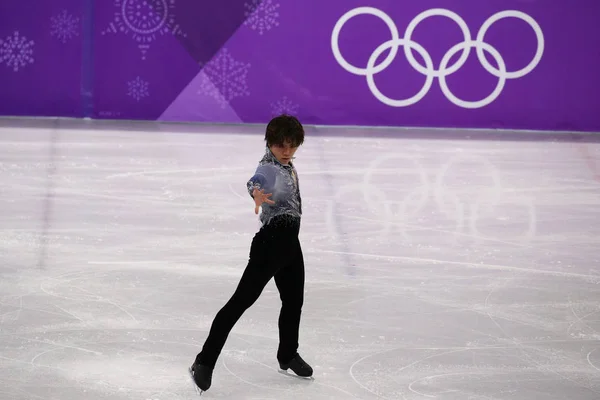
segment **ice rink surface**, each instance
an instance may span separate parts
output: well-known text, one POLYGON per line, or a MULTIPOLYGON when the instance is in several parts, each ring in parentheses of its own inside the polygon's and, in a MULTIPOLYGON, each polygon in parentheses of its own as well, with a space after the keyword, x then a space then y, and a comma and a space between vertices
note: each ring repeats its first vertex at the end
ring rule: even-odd
MULTIPOLYGON (((292 378, 276 372, 277 323, 280 301, 273 280, 232 331, 215 371, 212 388, 201 398, 214 399, 594 400, 600 398, 600 141, 593 138, 509 132, 332 129, 310 128, 296 159, 304 205, 302 237, 307 277, 300 352, 315 369, 314 382, 292 378)), ((0 127, 0 399, 5 400, 173 400, 198 398, 187 371, 206 336, 213 317, 235 289, 247 261, 250 242, 259 225, 245 185, 263 154, 263 126, 201 126, 10 120, 0 127)))

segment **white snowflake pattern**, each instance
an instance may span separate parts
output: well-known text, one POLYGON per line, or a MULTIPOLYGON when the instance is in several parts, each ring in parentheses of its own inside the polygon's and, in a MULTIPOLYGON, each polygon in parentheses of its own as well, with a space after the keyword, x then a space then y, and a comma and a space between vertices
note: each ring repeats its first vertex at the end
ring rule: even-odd
POLYGON ((278 17, 279 19, 279 14, 278 10, 280 6, 279 2, 274 4, 272 0, 251 0, 244 4, 247 10, 245 14, 247 18, 244 23, 244 25, 249 26, 254 30, 258 30, 259 34, 263 35, 265 31, 271 30, 274 26, 279 26, 278 17))
POLYGON ((79 36, 79 20, 80 19, 67 12, 67 10, 63 10, 60 14, 51 17, 51 36, 55 37, 64 43, 73 38, 79 36))
POLYGON ((149 96, 149 83, 143 80, 142 78, 138 76, 133 80, 128 82, 128 90, 127 95, 133 98, 138 102, 142 99, 149 96))
POLYGON ((282 114, 295 115, 298 113, 299 106, 293 102, 285 95, 283 98, 276 102, 271 103, 272 116, 277 116, 282 114))
POLYGON ((219 54, 204 67, 204 75, 202 79, 199 93, 203 93, 212 97, 224 108, 234 98, 250 95, 247 84, 247 77, 251 64, 237 61, 232 57, 228 50, 224 47, 219 54))
POLYGON ((145 60, 151 43, 157 39, 157 35, 165 36, 169 34, 175 36, 188 37, 177 24, 174 11, 176 6, 176 0, 113 0, 115 8, 114 19, 105 30, 101 32, 102 35, 123 33, 131 36, 134 41, 138 43, 142 59, 145 60))
POLYGON ((19 31, 15 31, 13 35, 8 37, 4 40, 0 39, 0 63, 6 63, 7 66, 12 67, 15 72, 29 64, 33 64, 34 61, 33 54, 35 42, 33 40, 29 40, 25 37, 20 35, 19 31))

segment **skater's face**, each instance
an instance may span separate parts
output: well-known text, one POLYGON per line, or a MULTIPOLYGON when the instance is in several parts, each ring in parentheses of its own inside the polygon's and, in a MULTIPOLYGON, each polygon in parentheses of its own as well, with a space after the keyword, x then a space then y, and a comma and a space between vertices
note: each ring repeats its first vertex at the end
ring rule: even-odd
POLYGON ((270 150, 276 158, 281 164, 286 165, 291 161, 294 155, 298 148, 299 147, 292 147, 288 142, 283 144, 274 144, 270 146, 270 150))

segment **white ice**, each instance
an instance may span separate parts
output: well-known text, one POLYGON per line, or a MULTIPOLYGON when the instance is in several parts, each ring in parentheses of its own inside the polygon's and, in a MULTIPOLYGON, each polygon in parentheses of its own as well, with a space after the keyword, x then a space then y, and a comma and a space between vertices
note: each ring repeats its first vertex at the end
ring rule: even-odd
MULTIPOLYGON (((600 142, 591 140, 562 141, 520 139, 519 132, 503 133, 514 140, 473 140, 474 132, 386 130, 331 129, 331 136, 329 130, 311 128, 296 160, 303 197, 304 215, 301 237, 307 270, 306 293, 302 319, 300 353, 316 369, 314 382, 277 374, 277 323, 280 301, 273 281, 233 329, 217 365, 212 388, 201 397, 211 399, 593 400, 600 398, 600 142)), ((7 120, 0 130, 0 398, 8 400, 170 400, 198 398, 187 372, 202 344, 215 314, 234 291, 247 261, 250 242, 259 224, 245 186, 263 152, 262 126, 196 126, 159 124, 7 120)))

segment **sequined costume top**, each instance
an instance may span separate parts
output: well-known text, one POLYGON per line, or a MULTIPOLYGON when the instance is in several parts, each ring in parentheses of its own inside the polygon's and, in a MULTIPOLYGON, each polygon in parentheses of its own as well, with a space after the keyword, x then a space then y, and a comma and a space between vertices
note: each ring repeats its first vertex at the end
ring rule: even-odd
POLYGON ((250 197, 255 188, 260 190, 264 189, 264 194, 272 193, 271 199, 276 203, 274 204, 263 203, 260 218, 263 226, 268 224, 275 216, 289 216, 295 219, 300 219, 302 212, 302 202, 299 187, 299 182, 297 172, 292 162, 290 162, 286 165, 281 164, 267 147, 265 153, 259 163, 255 173, 247 183, 247 187, 250 197))

